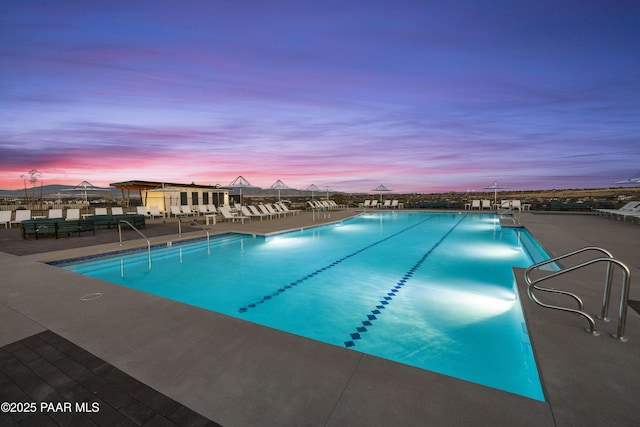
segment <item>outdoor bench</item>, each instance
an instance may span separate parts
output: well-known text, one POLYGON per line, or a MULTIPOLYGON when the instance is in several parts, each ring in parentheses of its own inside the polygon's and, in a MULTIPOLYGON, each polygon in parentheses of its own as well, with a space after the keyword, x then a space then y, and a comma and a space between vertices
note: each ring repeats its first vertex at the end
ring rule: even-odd
POLYGON ((60 234, 65 234, 69 237, 73 233, 78 233, 79 236, 81 232, 90 231, 95 233, 94 223, 90 220, 66 220, 56 222, 56 239, 60 234))
POLYGON ((47 235, 53 235, 57 239, 60 235, 65 235, 69 236, 73 233, 92 232, 95 234, 95 228, 101 226, 106 226, 109 228, 118 226, 119 221, 123 220, 128 222, 136 228, 145 228, 145 216, 136 214, 124 214, 122 215, 95 215, 82 220, 48 219, 25 220, 21 222, 23 239, 33 236, 37 239, 42 236, 47 235))
POLYGON ((105 226, 108 228, 117 227, 120 220, 124 220, 129 222, 137 228, 144 228, 146 224, 144 215, 132 214, 124 214, 120 215, 94 215, 87 218, 92 221, 96 227, 105 226))
POLYGON ((52 235, 57 239, 61 235, 66 234, 68 237, 72 233, 79 233, 89 231, 95 233, 94 225, 92 221, 88 220, 75 220, 53 219, 41 219, 37 220, 26 220, 21 222, 22 234, 23 240, 34 235, 37 241, 39 236, 52 235))
POLYGON ((39 220, 25 220, 21 222, 22 237, 25 239, 31 236, 35 236, 36 240, 38 239, 38 236, 49 235, 56 236, 56 224, 57 220, 45 219, 39 220))

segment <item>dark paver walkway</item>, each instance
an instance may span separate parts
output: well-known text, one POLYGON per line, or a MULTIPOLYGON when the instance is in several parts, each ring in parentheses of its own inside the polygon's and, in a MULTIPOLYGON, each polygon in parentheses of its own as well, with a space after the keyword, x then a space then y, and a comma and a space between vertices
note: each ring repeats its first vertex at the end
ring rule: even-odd
POLYGON ((219 425, 146 385, 78 346, 50 331, 44 331, 0 348, 0 394, 3 406, 0 416, 0 425, 5 426, 163 426, 176 426, 213 427, 219 425))

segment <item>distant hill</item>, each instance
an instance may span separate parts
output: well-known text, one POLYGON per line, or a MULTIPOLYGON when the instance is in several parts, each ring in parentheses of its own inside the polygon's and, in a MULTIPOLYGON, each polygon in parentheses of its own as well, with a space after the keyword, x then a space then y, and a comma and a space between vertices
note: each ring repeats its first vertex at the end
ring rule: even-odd
MULTIPOLYGON (((537 190, 520 191, 516 190, 505 190, 498 192, 500 196, 508 197, 551 198, 600 198, 624 196, 629 196, 635 199, 640 197, 640 186, 588 189, 537 190)), ((74 187, 69 185, 50 184, 42 186, 42 197, 46 199, 61 198, 77 198, 82 196, 82 191, 64 191, 74 187)), ((243 196, 256 197, 277 195, 279 191, 269 188, 262 188, 254 187, 241 189, 243 196)), ((88 191, 90 199, 103 198, 118 199, 122 197, 121 191, 111 187, 109 191, 88 191)), ((19 198, 24 198, 26 191, 22 188, 13 190, 0 190, 0 199, 19 198)), ((307 197, 311 195, 311 191, 292 189, 285 189, 280 192, 282 198, 292 197, 307 197)), ((437 198, 441 198, 448 194, 454 195, 467 193, 465 192, 454 192, 450 193, 413 193, 403 195, 409 197, 417 197, 429 195, 437 198)), ((40 198, 41 189, 38 185, 35 189, 35 197, 40 198)), ((229 189, 231 195, 238 195, 240 190, 236 189, 229 189)), ((393 192, 382 195, 386 198, 400 194, 393 192)), ((316 197, 324 196, 327 192, 315 191, 316 197)), ((33 188, 27 187, 29 197, 32 197, 33 188)), ((138 192, 131 192, 130 196, 134 198, 138 197, 138 192)), ((374 196, 370 193, 358 193, 363 196, 374 196)), ((343 193, 336 191, 329 191, 330 195, 343 193)), ((488 189, 485 194, 494 195, 488 189)), ((475 194, 483 194, 482 191, 475 194)))
MULTIPOLYGON (((83 195, 82 190, 72 191, 65 191, 75 186, 66 185, 53 184, 42 186, 42 189, 38 185, 34 189, 30 187, 26 187, 30 198, 34 193, 36 198, 39 198, 42 191, 42 197, 46 199, 57 198, 74 198, 83 195)), ((268 196, 277 195, 279 191, 268 188, 248 187, 242 189, 242 194, 248 196, 268 196)), ((114 188, 110 188, 111 191, 94 191, 88 190, 87 193, 92 199, 97 198, 122 198, 122 192, 114 188)), ((25 198, 25 190, 23 188, 12 190, 0 190, 0 198, 25 198)), ((290 197, 311 195, 310 191, 291 189, 285 189, 280 191, 281 197, 290 197)), ((239 195, 239 188, 229 189, 230 195, 239 195)), ((130 196, 135 198, 140 193, 132 192, 130 196)), ((325 194, 320 191, 315 194, 325 194)), ((331 195, 338 192, 331 191, 331 195)))
MULTIPOLYGON (((67 185, 51 184, 52 185, 36 186, 35 188, 27 187, 27 191, 30 198, 34 193, 36 198, 40 198, 41 193, 43 198, 68 197, 72 198, 84 194, 80 191, 64 191, 74 187, 74 186, 67 185)), ((10 190, 0 190, 0 198, 25 197, 25 188, 20 189, 10 190)), ((89 190, 86 192, 93 197, 118 197, 121 193, 113 187, 110 191, 97 191, 93 192, 89 190)))

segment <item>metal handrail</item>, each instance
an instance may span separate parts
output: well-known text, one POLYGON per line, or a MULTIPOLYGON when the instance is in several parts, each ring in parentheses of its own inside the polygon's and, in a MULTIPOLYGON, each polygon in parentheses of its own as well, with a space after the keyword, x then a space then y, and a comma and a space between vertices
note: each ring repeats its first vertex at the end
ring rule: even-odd
POLYGON ((543 307, 575 313, 584 317, 590 323, 587 331, 595 335, 599 335, 593 317, 583 311, 584 305, 581 299, 576 295, 570 292, 551 288, 546 288, 536 285, 541 282, 599 262, 607 263, 606 277, 601 314, 597 317, 604 321, 608 321, 607 316, 611 289, 613 266, 617 265, 622 268, 623 280, 617 332, 613 336, 623 342, 627 340, 624 336, 630 284, 630 271, 626 265, 620 261, 613 258, 611 253, 602 248, 590 246, 535 264, 528 268, 524 274, 528 287, 528 294, 531 300, 543 307), (597 251, 606 255, 606 257, 598 257, 552 273, 534 280, 531 279, 531 272, 544 266, 586 251, 597 251), (543 303, 534 295, 534 290, 562 294, 572 297, 577 301, 579 309, 570 308, 543 303))
MULTIPOLYGON (((207 235, 207 253, 210 254, 211 252, 211 244, 209 241, 209 232, 203 225, 198 223, 199 222, 192 218, 190 218, 191 220, 189 223, 197 226, 201 228, 207 235)), ((187 217, 181 216, 179 217, 178 218, 178 236, 182 237, 182 223, 181 219, 185 218, 187 217)))
MULTIPOLYGON (((208 254, 210 254, 210 235, 207 229, 202 225, 198 223, 195 219, 191 219, 190 224, 195 225, 200 228, 206 233, 207 239, 208 254)), ((179 230, 181 236, 181 227, 179 224, 179 230)), ((180 225, 180 218, 178 221, 180 225)))
POLYGON ((122 223, 126 224, 132 229, 138 233, 141 237, 145 239, 147 244, 148 250, 148 268, 151 269, 152 264, 151 255, 150 242, 148 238, 133 225, 128 221, 124 220, 119 220, 118 223, 118 227, 120 246, 122 246, 122 236, 121 225, 122 223))

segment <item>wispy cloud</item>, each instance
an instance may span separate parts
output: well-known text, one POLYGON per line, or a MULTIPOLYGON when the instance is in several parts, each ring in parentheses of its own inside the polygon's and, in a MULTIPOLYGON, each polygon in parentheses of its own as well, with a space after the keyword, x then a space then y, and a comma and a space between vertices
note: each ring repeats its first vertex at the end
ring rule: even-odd
POLYGON ((20 187, 19 174, 36 167, 52 180, 74 180, 87 175, 100 185, 124 179, 163 179, 225 184, 241 173, 265 186, 282 177, 298 188, 313 182, 348 191, 366 191, 382 182, 400 191, 457 190, 484 186, 499 178, 522 188, 608 185, 637 171, 640 101, 634 94, 639 91, 640 31, 634 21, 640 13, 634 2, 576 4, 570 1, 502 4, 393 1, 308 3, 248 2, 218 4, 195 2, 186 7, 181 2, 88 5, 65 2, 28 4, 12 2, 1 5, 0 80, 0 187, 20 187))

